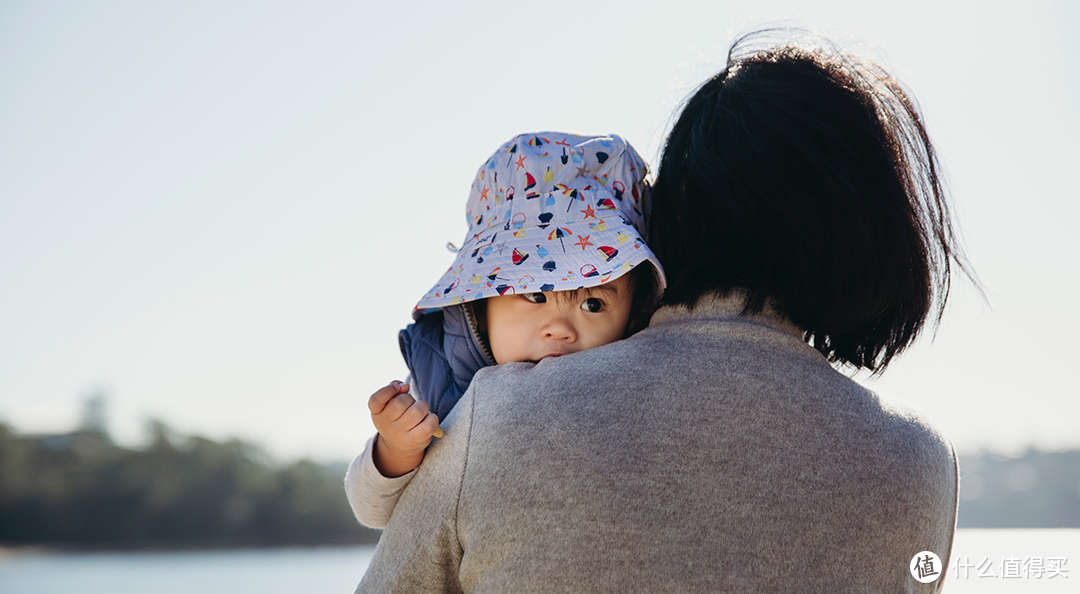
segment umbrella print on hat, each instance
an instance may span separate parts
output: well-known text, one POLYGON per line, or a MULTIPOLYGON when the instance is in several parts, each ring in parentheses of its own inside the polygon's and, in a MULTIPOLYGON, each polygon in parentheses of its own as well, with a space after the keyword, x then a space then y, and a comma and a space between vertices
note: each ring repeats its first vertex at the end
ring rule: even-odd
POLYGON ((552 241, 558 238, 563 248, 563 252, 565 253, 565 245, 562 240, 565 236, 574 234, 567 228, 561 227, 556 227, 548 236, 549 241, 552 241))
POLYGON ((517 153, 517 143, 513 143, 505 152, 511 155, 507 162, 507 167, 513 159, 513 155, 517 153))
POLYGON ((527 142, 529 145, 538 148, 542 146, 547 143, 551 142, 538 136, 535 136, 527 142))
POLYGON ((618 251, 616 248, 608 246, 601 246, 596 249, 604 255, 606 261, 609 262, 618 255, 618 251))
POLYGON ((561 184, 556 184, 555 188, 570 198, 567 209, 568 213, 575 200, 579 199, 584 200, 584 199, 577 190, 560 183, 561 184))

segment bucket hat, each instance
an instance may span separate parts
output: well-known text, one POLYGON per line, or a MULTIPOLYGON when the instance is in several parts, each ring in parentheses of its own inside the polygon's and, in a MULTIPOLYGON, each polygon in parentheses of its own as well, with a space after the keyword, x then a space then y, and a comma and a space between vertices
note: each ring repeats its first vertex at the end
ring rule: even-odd
POLYGON ((618 135, 586 136, 556 132, 520 134, 502 145, 478 170, 465 210, 469 230, 454 262, 414 308, 415 318, 426 310, 502 295, 579 289, 602 285, 647 262, 652 266, 660 292, 667 285, 662 266, 642 238, 646 236, 650 194, 645 178, 648 168, 634 149, 618 135))

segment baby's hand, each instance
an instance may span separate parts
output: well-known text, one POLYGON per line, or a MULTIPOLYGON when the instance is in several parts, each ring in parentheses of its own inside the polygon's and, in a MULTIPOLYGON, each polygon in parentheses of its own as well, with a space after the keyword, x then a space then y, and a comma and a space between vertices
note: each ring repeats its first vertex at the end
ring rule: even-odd
POLYGON ((424 451, 434 437, 442 434, 437 415, 430 412, 426 402, 417 402, 408 393, 409 385, 396 380, 372 394, 368 403, 374 425, 379 433, 376 439, 373 454, 375 465, 383 475, 391 478, 403 475, 418 467, 424 456, 424 451))

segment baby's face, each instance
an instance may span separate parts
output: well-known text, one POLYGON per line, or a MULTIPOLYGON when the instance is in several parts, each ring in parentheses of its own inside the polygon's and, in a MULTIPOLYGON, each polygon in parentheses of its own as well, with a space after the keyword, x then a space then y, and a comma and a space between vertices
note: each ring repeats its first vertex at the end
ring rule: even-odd
POLYGON ((507 295, 487 299, 486 305, 487 333, 493 356, 499 364, 515 361, 537 362, 543 358, 573 353, 607 344, 623 338, 631 315, 632 291, 629 273, 601 286, 581 290, 507 295))

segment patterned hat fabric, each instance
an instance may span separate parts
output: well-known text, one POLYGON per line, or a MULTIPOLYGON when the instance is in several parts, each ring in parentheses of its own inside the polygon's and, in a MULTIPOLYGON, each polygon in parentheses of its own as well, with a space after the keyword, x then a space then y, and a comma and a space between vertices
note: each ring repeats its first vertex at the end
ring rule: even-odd
POLYGON ((621 136, 583 136, 554 132, 522 134, 502 145, 477 172, 466 208, 469 231, 454 263, 433 288, 417 303, 414 316, 426 310, 502 295, 588 288, 614 280, 645 261, 653 264, 659 292, 667 285, 662 266, 642 238, 646 235, 650 193, 644 178, 648 168, 634 149, 621 136))

